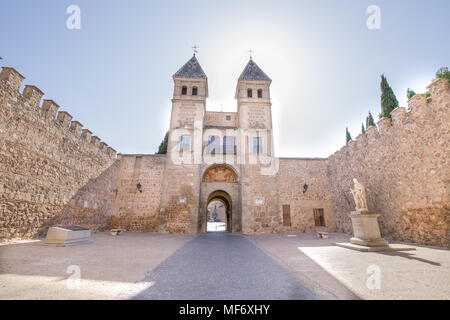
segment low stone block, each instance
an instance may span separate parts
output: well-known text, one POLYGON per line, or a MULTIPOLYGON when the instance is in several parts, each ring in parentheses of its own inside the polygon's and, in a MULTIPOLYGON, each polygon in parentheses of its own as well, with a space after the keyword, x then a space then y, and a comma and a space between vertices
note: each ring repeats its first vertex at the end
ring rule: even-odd
POLYGON ((325 239, 327 239, 329 235, 328 232, 317 232, 317 236, 320 238, 325 239))
POLYGON ((81 244, 90 243, 91 230, 82 227, 76 226, 57 226, 55 227, 51 227, 48 231, 45 242, 45 245, 50 246, 69 246, 81 244))
POLYGON ((387 246, 389 242, 382 238, 381 237, 378 221, 379 214, 369 211, 353 211, 350 215, 352 222, 354 237, 350 239, 350 243, 360 245, 372 247, 381 246, 387 246))
POLYGON ((118 228, 119 229, 111 229, 110 232, 111 235, 115 236, 119 235, 125 231, 126 230, 122 229, 118 228))

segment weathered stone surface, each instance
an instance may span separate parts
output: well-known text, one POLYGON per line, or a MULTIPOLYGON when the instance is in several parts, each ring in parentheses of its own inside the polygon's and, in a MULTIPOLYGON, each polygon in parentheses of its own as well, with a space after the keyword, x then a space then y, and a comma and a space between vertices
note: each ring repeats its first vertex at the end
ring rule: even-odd
POLYGON ((360 135, 327 159, 274 158, 270 90, 271 80, 239 80, 236 89, 238 112, 207 112, 205 108, 208 91, 208 78, 174 78, 174 90, 167 156, 153 155, 122 155, 116 159, 115 151, 70 116, 51 100, 45 100, 40 110, 39 105, 43 93, 36 87, 27 85, 23 95, 18 92, 24 77, 13 68, 3 68, 0 78, 0 238, 28 238, 45 234, 48 227, 58 223, 83 225, 93 230, 121 228, 131 231, 151 231, 192 234, 206 231, 207 207, 214 195, 221 194, 230 207, 226 215, 231 214, 231 231, 245 233, 316 232, 314 209, 324 209, 325 230, 352 233, 349 213, 355 207, 350 191, 354 177, 366 186, 368 207, 380 214, 380 229, 384 238, 450 247, 449 171, 450 111, 449 83, 447 79, 438 79, 429 86, 431 99, 419 94, 409 101, 410 112, 400 107, 392 112, 392 119, 381 119, 376 127, 368 127, 366 135, 360 135), (220 152, 211 160, 204 153, 210 136, 235 137, 235 150, 224 157, 220 152), (180 133, 191 137, 192 149, 180 154, 180 133), (254 139, 257 135, 265 141, 262 151, 254 153, 254 139), (215 179, 225 161, 229 178, 215 179), (290 221, 284 221, 283 208, 289 207, 290 221), (208 172, 216 174, 214 179, 208 172), (191 94, 196 87, 197 94, 191 94))
POLYGON ((373 212, 367 211, 354 211, 349 215, 352 221, 353 233, 354 236, 350 239, 350 243, 360 245, 372 247, 375 246, 388 246, 388 243, 385 239, 381 238, 378 221, 379 214, 373 212))
POLYGON ((280 166, 277 177, 278 195, 278 212, 280 212, 280 219, 282 219, 282 205, 290 205, 291 221, 291 227, 283 227, 283 231, 302 232, 313 232, 316 230, 313 212, 313 208, 320 208, 324 209, 325 224, 328 230, 333 231, 335 228, 334 223, 332 202, 331 200, 330 187, 327 175, 327 159, 312 159, 280 158, 280 166), (303 192, 305 183, 308 187, 305 193, 303 192))
POLYGON ((450 246, 450 209, 449 205, 450 201, 448 189, 450 168, 449 160, 450 122, 450 103, 448 79, 439 79, 430 84, 431 99, 414 98, 410 100, 411 111, 402 115, 403 110, 394 110, 392 126, 385 123, 389 120, 379 120, 384 126, 384 132, 377 136, 375 127, 368 128, 367 133, 369 137, 367 146, 358 146, 346 152, 338 151, 328 160, 328 173, 335 216, 336 231, 351 234, 351 223, 348 213, 353 210, 354 204, 349 191, 352 185, 352 179, 356 178, 366 186, 368 206, 372 210, 380 214, 380 227, 383 238, 400 240, 429 245, 450 246))
POLYGON ((120 167, 118 169, 114 210, 108 210, 112 215, 111 227, 116 228, 122 228, 128 231, 148 231, 153 232, 158 231, 160 208, 160 202, 162 189, 164 166, 166 158, 164 155, 149 155, 143 156, 121 155, 120 167), (140 189, 137 188, 140 183, 140 189))
MULTIPOLYGON (((80 188, 88 184, 89 180, 97 177, 115 161, 115 154, 109 154, 83 141, 79 135, 80 124, 75 122, 73 130, 68 128, 71 116, 66 113, 59 113, 59 120, 54 119, 59 105, 50 100, 46 100, 41 111, 39 104, 43 93, 35 86, 26 86, 23 95, 18 90, 24 78, 14 68, 3 68, 0 79, 0 238, 28 238, 45 235, 48 227, 60 222, 71 199, 81 192, 80 188)), ((74 214, 65 218, 66 223, 91 222, 87 225, 103 224, 86 217, 90 211, 86 206, 78 209, 78 215, 74 214)), ((100 197, 98 192, 90 197, 100 197)))

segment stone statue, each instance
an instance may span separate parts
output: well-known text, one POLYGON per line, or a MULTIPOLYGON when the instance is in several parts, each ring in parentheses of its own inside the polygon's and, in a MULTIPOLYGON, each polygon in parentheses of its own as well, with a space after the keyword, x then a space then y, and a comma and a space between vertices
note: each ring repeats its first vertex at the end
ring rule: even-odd
POLYGON ((354 184, 354 189, 352 190, 351 188, 351 192, 353 195, 356 206, 356 210, 359 211, 368 211, 367 203, 366 199, 366 195, 364 186, 360 183, 358 181, 355 177, 353 180, 354 184))

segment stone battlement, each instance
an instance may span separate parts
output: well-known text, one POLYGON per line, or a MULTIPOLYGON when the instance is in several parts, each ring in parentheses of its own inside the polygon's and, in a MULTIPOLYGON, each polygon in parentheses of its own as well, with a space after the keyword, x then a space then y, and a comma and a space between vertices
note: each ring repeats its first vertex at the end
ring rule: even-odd
POLYGON ((361 134, 329 157, 328 172, 333 200, 337 231, 351 232, 351 224, 347 214, 354 209, 350 191, 353 178, 357 178, 367 189, 369 209, 381 213, 380 224, 382 234, 388 238, 441 246, 450 246, 450 241, 446 222, 450 200, 447 190, 449 161, 446 152, 450 138, 448 126, 450 119, 450 92, 448 79, 437 79, 428 86, 431 95, 428 99, 425 94, 417 94, 408 101, 409 111, 402 107, 397 108, 391 112, 392 119, 382 118, 377 123, 377 127, 372 126, 367 129, 365 135, 361 134))
POLYGON ((44 93, 37 86, 26 85, 21 93, 20 89, 25 77, 14 68, 3 67, 0 77, 0 231, 0 238, 29 238, 45 234, 48 227, 58 223, 85 223, 89 225, 93 221, 100 225, 105 212, 102 208, 108 208, 112 194, 108 188, 97 193, 94 200, 81 203, 77 208, 77 215, 68 216, 64 214, 74 197, 80 198, 79 190, 86 186, 90 190, 93 181, 98 177, 116 161, 116 151, 86 129, 66 111, 59 111, 60 107, 55 101, 47 99, 41 102, 44 93), (90 221, 85 220, 89 216, 90 221))
POLYGON ((52 100, 44 100, 41 107, 41 100, 44 95, 43 91, 33 85, 25 85, 23 92, 19 91, 25 77, 15 69, 10 67, 3 67, 0 76, 0 90, 8 92, 11 100, 9 101, 3 100, 8 95, 4 93, 0 95, 3 98, 0 102, 3 107, 12 107, 21 109, 20 114, 25 119, 47 127, 49 131, 60 131, 65 130, 70 138, 78 138, 82 141, 84 148, 89 149, 93 152, 97 152, 97 149, 105 153, 109 157, 115 158, 117 151, 100 140, 97 136, 92 136, 92 132, 87 129, 83 129, 83 125, 80 122, 73 120, 72 116, 66 111, 57 111, 61 108, 57 103, 52 100))
POLYGON ((381 136, 385 136, 390 135, 395 136, 397 130, 405 130, 412 129, 417 125, 413 122, 419 117, 430 111, 430 106, 444 107, 449 108, 449 83, 448 79, 437 79, 427 87, 430 91, 431 97, 427 99, 425 94, 417 94, 408 101, 409 112, 405 107, 398 107, 391 112, 392 120, 388 118, 382 118, 377 122, 377 126, 371 126, 366 129, 366 134, 360 134, 354 139, 330 156, 330 159, 342 157, 344 155, 352 154, 361 149, 369 147, 373 144, 378 142, 381 136), (442 106, 439 102, 446 103, 446 105, 442 106))

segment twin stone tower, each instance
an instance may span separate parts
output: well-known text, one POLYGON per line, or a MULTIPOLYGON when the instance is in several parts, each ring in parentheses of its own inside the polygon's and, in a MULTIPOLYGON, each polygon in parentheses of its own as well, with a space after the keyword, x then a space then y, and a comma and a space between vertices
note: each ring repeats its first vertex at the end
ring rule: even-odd
POLYGON ((249 232, 267 228, 280 229, 281 220, 278 214, 276 184, 277 164, 273 154, 273 141, 270 90, 271 80, 257 65, 251 58, 238 80, 235 97, 237 101, 237 112, 216 112, 206 111, 206 100, 208 96, 208 78, 194 55, 186 64, 173 75, 174 88, 168 145, 160 206, 159 230, 163 232, 181 232, 194 233, 206 231, 207 207, 210 202, 218 200, 225 204, 227 216, 227 230, 234 232, 249 232))

